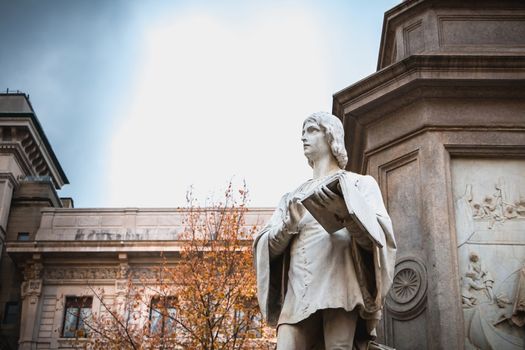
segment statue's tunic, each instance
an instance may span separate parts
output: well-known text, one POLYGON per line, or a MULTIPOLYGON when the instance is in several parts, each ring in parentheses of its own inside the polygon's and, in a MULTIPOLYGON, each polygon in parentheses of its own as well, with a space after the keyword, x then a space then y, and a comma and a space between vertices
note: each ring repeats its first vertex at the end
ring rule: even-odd
MULTIPOLYGON (((381 249, 374 247, 368 239, 344 228, 332 234, 327 233, 308 211, 299 222, 299 234, 291 235, 283 232, 283 221, 287 211, 287 205, 292 198, 301 196, 320 184, 324 179, 310 180, 294 191, 284 196, 269 222, 258 235, 254 243, 257 274, 259 304, 264 315, 270 324, 295 324, 305 319, 318 310, 330 308, 342 308, 349 311, 358 309, 361 319, 375 321, 379 319, 381 306, 392 280, 396 248, 390 220, 384 206, 378 186, 373 177, 344 172, 343 179, 358 189, 369 206, 376 214, 385 234, 386 245, 381 249)), ((371 331, 375 326, 375 322, 367 324, 367 331, 371 331)))
MULTIPOLYGON (((348 281, 357 281, 350 250, 351 235, 346 228, 340 230, 332 234, 328 234, 318 222, 312 216, 307 211, 299 225, 299 235, 290 242, 290 266, 288 272, 288 279, 287 290, 282 310, 277 324, 287 323, 296 324, 318 310, 329 308, 343 308, 348 311, 352 311, 358 304, 363 304, 362 296, 358 283, 348 283, 348 281)), ((301 190, 307 191, 316 186, 317 181, 309 181, 301 190)), ((270 254, 272 255, 272 246, 270 242, 270 254)))

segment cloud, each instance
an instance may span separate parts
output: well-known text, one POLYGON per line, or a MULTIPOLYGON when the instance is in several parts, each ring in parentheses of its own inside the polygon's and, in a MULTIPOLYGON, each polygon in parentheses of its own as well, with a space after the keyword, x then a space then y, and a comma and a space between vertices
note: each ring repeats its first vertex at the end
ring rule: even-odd
POLYGON ((300 146, 300 131, 302 120, 309 114, 320 109, 330 110, 331 92, 326 72, 330 63, 324 55, 323 33, 313 14, 305 10, 290 9, 247 18, 242 24, 229 22, 226 18, 205 12, 188 12, 170 17, 148 30, 144 37, 140 69, 130 87, 126 107, 121 109, 120 125, 112 140, 109 205, 176 206, 183 204, 185 189, 192 184, 204 195, 219 188, 233 176, 251 183, 263 184, 256 188, 250 187, 254 205, 274 206, 281 195, 311 175, 300 146))

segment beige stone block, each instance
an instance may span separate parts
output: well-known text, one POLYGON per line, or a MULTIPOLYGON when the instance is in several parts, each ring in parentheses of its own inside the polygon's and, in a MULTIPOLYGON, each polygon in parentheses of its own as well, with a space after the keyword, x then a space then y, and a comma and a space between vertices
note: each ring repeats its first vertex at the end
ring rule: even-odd
POLYGON ((54 307, 56 304, 56 297, 54 296, 50 296, 52 297, 48 297, 44 298, 43 303, 44 306, 48 306, 52 305, 54 307))
POLYGON ((124 225, 124 218, 121 216, 113 215, 111 216, 101 216, 100 226, 102 227, 109 226, 120 226, 124 225))
POLYGON ((479 17, 453 16, 440 18, 440 27, 441 41, 443 45, 472 46, 491 46, 495 47, 502 46, 525 46, 525 20, 523 17, 519 18, 511 16, 501 17, 490 16, 479 17))
POLYGON ((77 217, 75 216, 65 216, 55 215, 53 218, 53 226, 58 227, 69 227, 76 226, 77 217))
POLYGON ((139 226, 156 226, 157 224, 158 217, 157 216, 149 215, 138 215, 136 218, 136 225, 139 226))
POLYGON ((47 312, 54 312, 56 307, 54 303, 52 304, 46 304, 46 302, 48 301, 44 300, 44 304, 42 308, 42 310, 44 313, 47 312))
MULTIPOLYGON (((50 343, 40 342, 38 343, 37 344, 37 349, 50 349, 51 347, 50 343)), ((51 332, 39 332, 39 338, 51 338, 51 332)))
POLYGON ((160 226, 180 226, 182 223, 182 216, 180 215, 163 215, 158 217, 157 224, 160 226))
POLYGON ((40 229, 53 227, 52 226, 54 225, 54 213, 52 213, 44 212, 42 216, 40 225, 40 229))
POLYGON ((100 226, 101 218, 100 216, 79 216, 77 220, 78 227, 79 226, 87 226, 96 227, 100 226))
POLYGON ((3 173, 8 173, 12 174, 16 179, 19 176, 25 175, 21 169, 15 158, 12 154, 7 154, 5 155, 0 155, 0 172, 3 173))
MULTIPOLYGON (((43 312, 42 317, 40 324, 43 325, 52 325, 53 323, 53 321, 54 313, 44 313, 43 312)), ((42 326, 41 329, 42 330, 43 330, 42 326)))
POLYGON ((52 324, 42 324, 41 322, 40 331, 52 331, 52 324))

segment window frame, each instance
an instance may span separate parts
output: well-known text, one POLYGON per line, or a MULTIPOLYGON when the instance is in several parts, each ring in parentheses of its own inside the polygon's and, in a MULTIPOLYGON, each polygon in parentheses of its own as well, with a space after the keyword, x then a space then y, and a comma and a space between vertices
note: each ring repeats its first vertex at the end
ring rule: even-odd
POLYGON ((65 296, 61 335, 63 338, 86 338, 88 335, 88 331, 86 328, 84 320, 92 315, 93 300, 93 296, 65 296), (69 324, 68 320, 68 316, 74 318, 74 328, 65 327, 69 324), (82 310, 89 310, 89 316, 82 316, 82 310), (68 313, 68 309, 76 309, 76 313, 68 313))
POLYGON ((20 316, 20 306, 21 306, 19 301, 7 301, 4 306, 4 313, 2 319, 2 324, 5 325, 11 325, 16 324, 19 322, 20 316), (14 312, 9 313, 8 311, 11 310, 11 307, 16 307, 16 312, 12 313, 14 312))
POLYGON ((149 327, 150 333, 155 334, 159 334, 162 336, 175 336, 177 328, 176 317, 177 313, 176 304, 177 298, 174 296, 152 296, 149 309, 149 327), (160 328, 158 328, 157 323, 153 323, 153 317, 154 313, 158 313, 157 314, 160 322, 160 328), (162 309, 166 309, 166 314, 163 313, 162 309), (172 328, 168 330, 167 328, 172 328), (170 312, 171 310, 173 314, 170 312))
POLYGON ((25 242, 30 241, 31 233, 29 232, 23 231, 17 233, 17 241, 25 242))

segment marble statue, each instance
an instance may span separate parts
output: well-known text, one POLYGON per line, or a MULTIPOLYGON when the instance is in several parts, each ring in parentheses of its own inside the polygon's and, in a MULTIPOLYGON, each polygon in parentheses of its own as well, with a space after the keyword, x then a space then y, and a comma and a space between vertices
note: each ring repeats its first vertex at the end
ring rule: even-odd
POLYGON ((258 300, 263 315, 270 325, 277 326, 277 349, 363 349, 375 336, 375 328, 381 317, 382 305, 393 280, 396 247, 391 221, 384 205, 378 183, 370 176, 365 176, 343 170, 347 162, 343 126, 338 118, 328 113, 320 112, 310 115, 303 123, 302 138, 304 153, 313 171, 313 177, 291 192, 284 195, 268 224, 259 232, 254 242, 254 251, 257 275, 258 300), (346 187, 353 185, 364 200, 367 218, 378 221, 384 244, 381 248, 370 239, 363 225, 356 224, 342 197, 324 185, 329 176, 340 176, 346 187), (332 213, 343 222, 343 228, 329 234, 300 203, 307 193, 321 210, 332 213))

